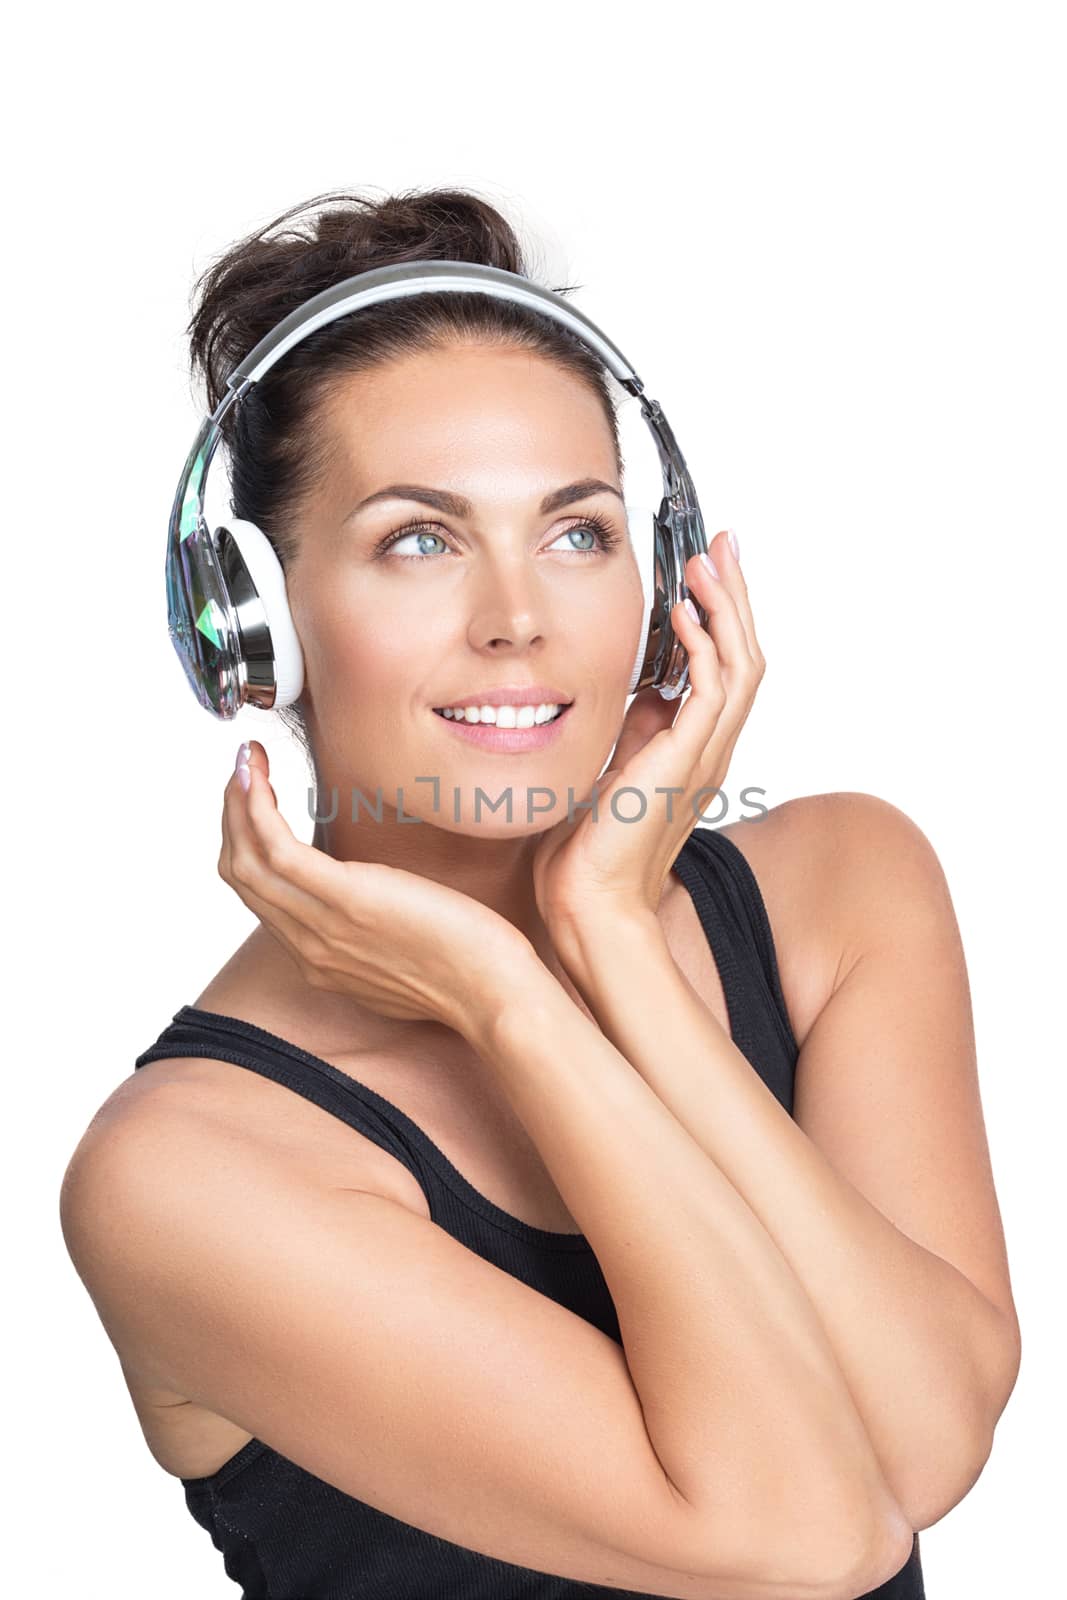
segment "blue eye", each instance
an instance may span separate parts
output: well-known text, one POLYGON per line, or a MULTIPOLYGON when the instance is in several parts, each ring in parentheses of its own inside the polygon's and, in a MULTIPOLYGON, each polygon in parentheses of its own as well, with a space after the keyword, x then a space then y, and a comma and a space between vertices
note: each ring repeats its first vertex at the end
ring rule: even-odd
MULTIPOLYGON (((559 536, 561 539, 568 538, 575 534, 591 534, 595 531, 586 524, 580 524, 567 529, 564 533, 559 536)), ((586 550, 580 550, 576 547, 572 547, 576 553, 594 553, 586 550)))
MULTIPOLYGON (((431 525, 423 523, 414 523, 406 525, 385 540, 379 547, 379 554, 391 550, 396 543, 404 538, 416 537, 420 539, 428 539, 435 538, 441 541, 441 536, 431 525)), ((399 559, 420 559, 435 552, 423 551, 414 556, 403 556, 399 559)))
MULTIPOLYGON (((613 548, 620 543, 620 537, 605 519, 594 513, 574 523, 558 537, 565 538, 575 533, 593 531, 599 540, 599 548, 578 549, 572 546, 571 553, 583 556, 593 556, 613 548)), ((437 539, 443 543, 443 537, 432 524, 422 521, 411 521, 390 534, 377 546, 376 555, 384 555, 392 551, 395 545, 403 539, 415 537, 437 539)), ((433 551, 421 551, 417 554, 399 555, 395 559, 421 561, 437 553, 433 551)))

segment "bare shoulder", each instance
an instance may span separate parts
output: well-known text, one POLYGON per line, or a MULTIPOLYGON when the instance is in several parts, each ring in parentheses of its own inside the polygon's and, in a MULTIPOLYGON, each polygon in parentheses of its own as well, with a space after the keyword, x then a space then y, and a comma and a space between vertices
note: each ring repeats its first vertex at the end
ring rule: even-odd
POLYGON ((920 828, 906 813, 884 798, 858 791, 838 791, 795 797, 769 810, 760 819, 741 819, 720 829, 742 850, 753 869, 772 873, 771 893, 780 882, 802 892, 806 901, 826 886, 827 871, 833 875, 835 890, 843 885, 842 867, 849 869, 875 848, 906 848, 908 840, 913 847, 931 849, 920 828))
POLYGON ((796 797, 770 809, 757 820, 740 819, 720 829, 744 856, 758 883, 770 923, 784 996, 798 1044, 802 1045, 814 1022, 856 958, 859 931, 870 911, 873 878, 905 859, 937 869, 932 850, 918 826, 891 802, 864 792, 839 791, 796 797))
POLYGON ((65 1168, 59 1195, 60 1223, 67 1251, 95 1307, 114 1348, 139 1414, 143 1405, 184 1398, 149 1380, 133 1326, 124 1313, 126 1279, 131 1264, 109 1235, 114 1231, 101 1198, 110 1192, 116 1172, 137 1173, 142 1200, 150 1200, 160 1147, 189 1173, 191 1183, 208 1187, 222 1170, 218 1158, 223 1119, 211 1091, 211 1067, 224 1065, 194 1058, 173 1058, 154 1064, 171 1071, 157 1076, 146 1070, 131 1075, 120 1083, 91 1119, 65 1168), (193 1079, 207 1088, 194 1110, 193 1079), (183 1081, 179 1073, 186 1067, 190 1078, 183 1081))
POLYGON ((762 822, 732 824, 729 833, 755 870, 764 872, 770 896, 781 903, 791 897, 825 917, 828 934, 836 941, 839 963, 849 960, 851 943, 866 929, 870 929, 885 900, 872 903, 871 894, 903 880, 936 899, 946 895, 944 875, 934 848, 920 826, 900 808, 884 798, 866 792, 842 791, 799 797, 771 810, 762 822))

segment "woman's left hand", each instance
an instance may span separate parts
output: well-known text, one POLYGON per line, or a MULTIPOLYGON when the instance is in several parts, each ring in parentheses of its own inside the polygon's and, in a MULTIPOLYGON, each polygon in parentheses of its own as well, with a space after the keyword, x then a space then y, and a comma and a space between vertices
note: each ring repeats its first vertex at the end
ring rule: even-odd
POLYGON ((682 602, 674 608, 670 621, 689 655, 689 687, 681 702, 664 700, 653 687, 636 694, 624 721, 610 767, 596 783, 597 819, 590 809, 551 828, 540 842, 532 864, 538 908, 564 965, 576 954, 575 935, 581 925, 595 921, 599 928, 621 914, 654 915, 672 865, 714 791, 723 784, 737 738, 750 710, 766 665, 757 640, 745 582, 724 532, 708 547, 720 577, 717 581, 697 555, 687 563, 684 581, 709 615, 708 630, 692 619, 682 602), (620 797, 617 817, 611 810, 611 796, 622 787, 638 790, 620 797), (706 789, 695 807, 692 800, 706 789))

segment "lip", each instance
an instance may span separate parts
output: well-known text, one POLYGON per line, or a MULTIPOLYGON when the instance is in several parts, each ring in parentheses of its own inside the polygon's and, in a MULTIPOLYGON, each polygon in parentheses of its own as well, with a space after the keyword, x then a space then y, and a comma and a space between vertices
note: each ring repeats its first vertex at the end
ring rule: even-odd
MULTIPOLYGON (((457 737, 487 750, 506 754, 538 751, 551 744, 558 737, 563 726, 568 720, 573 701, 553 721, 525 729, 499 728, 492 724, 470 723, 441 716, 431 707, 431 714, 437 723, 457 737)), ((492 699, 481 701, 482 704, 493 704, 492 699)), ((517 702, 504 700, 505 705, 517 702)))
POLYGON ((477 690, 452 702, 447 702, 433 709, 458 709, 475 705, 487 705, 495 707, 503 705, 513 705, 517 706, 547 704, 570 705, 574 699, 553 686, 540 685, 526 686, 513 685, 481 691, 477 690))

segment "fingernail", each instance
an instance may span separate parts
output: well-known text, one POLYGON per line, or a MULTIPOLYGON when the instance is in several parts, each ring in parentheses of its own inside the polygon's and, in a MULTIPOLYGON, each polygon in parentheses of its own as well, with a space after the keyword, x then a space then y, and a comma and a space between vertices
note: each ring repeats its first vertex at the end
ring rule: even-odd
POLYGON ((700 559, 708 569, 713 577, 717 580, 719 579, 719 574, 713 560, 706 551, 700 554, 700 559))
POLYGON ((737 536, 732 528, 727 530, 729 544, 735 560, 739 560, 739 546, 737 536))
POLYGON ((690 598, 686 597, 684 601, 685 608, 694 622, 699 623, 699 617, 695 606, 690 598))
POLYGON ((242 763, 237 765, 236 769, 238 780, 243 790, 247 792, 250 786, 251 779, 250 774, 250 766, 246 763, 242 763))
POLYGON ((250 759, 250 744, 244 741, 239 747, 235 763, 235 767, 239 769, 242 764, 247 764, 250 759))

